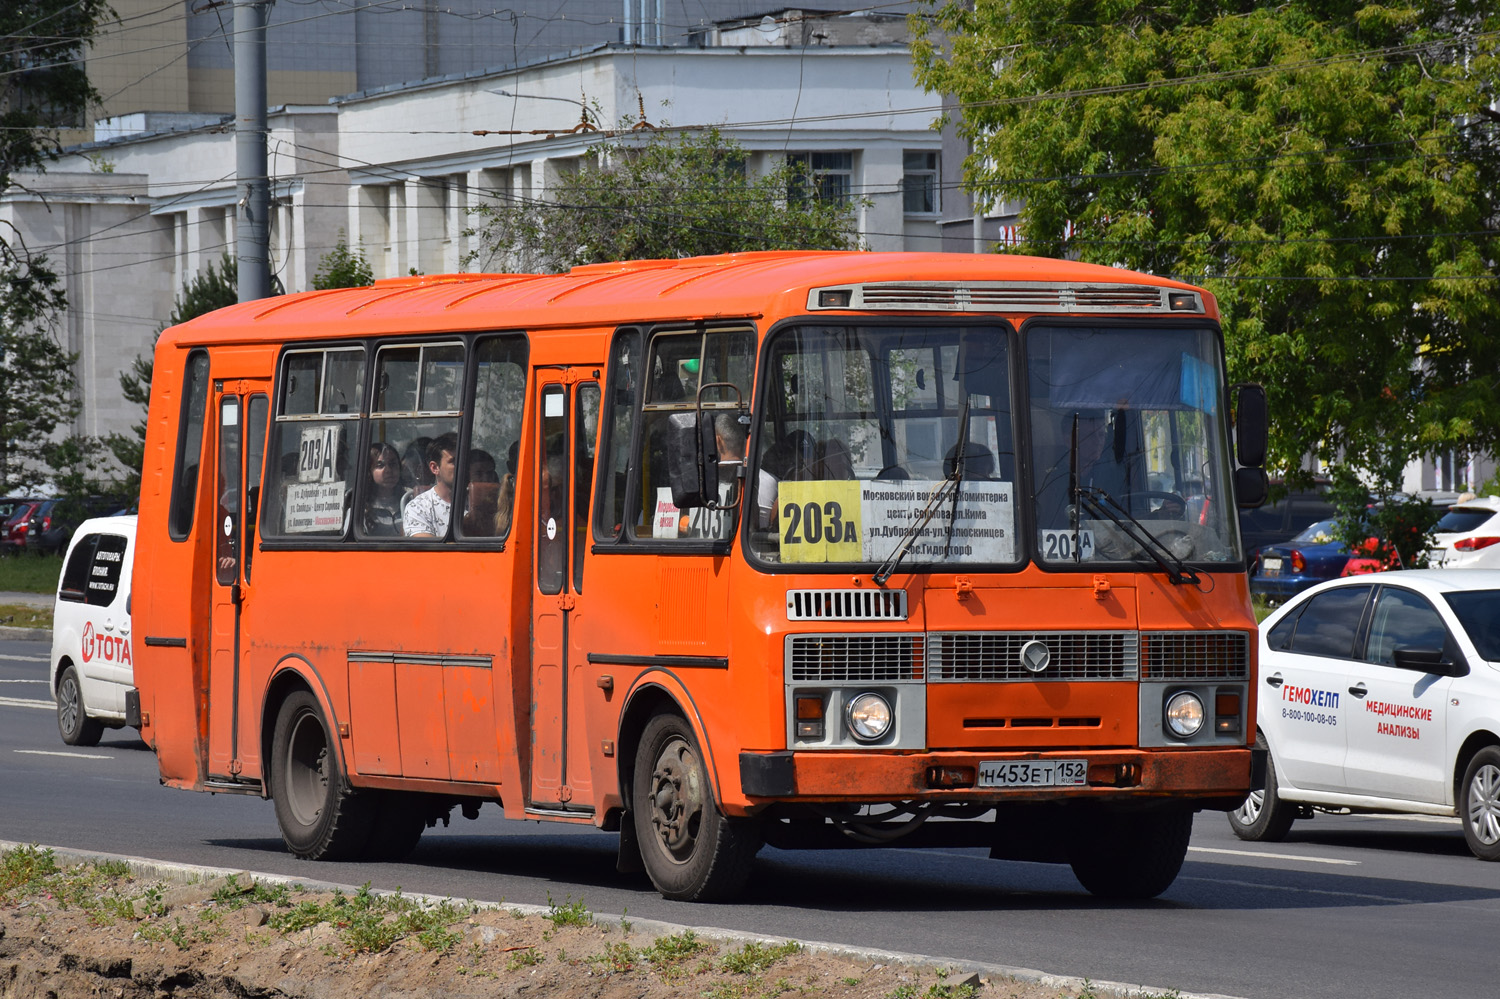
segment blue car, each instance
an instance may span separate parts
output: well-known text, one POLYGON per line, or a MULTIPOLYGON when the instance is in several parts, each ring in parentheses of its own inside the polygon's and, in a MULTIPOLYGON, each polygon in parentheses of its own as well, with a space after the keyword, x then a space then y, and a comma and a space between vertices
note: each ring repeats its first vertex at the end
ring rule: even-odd
POLYGON ((1273 604, 1283 602, 1301 591, 1318 583, 1341 576, 1351 557, 1343 542, 1334 538, 1335 519, 1326 519, 1313 523, 1289 541, 1260 549, 1251 570, 1250 585, 1252 596, 1263 597, 1273 604))

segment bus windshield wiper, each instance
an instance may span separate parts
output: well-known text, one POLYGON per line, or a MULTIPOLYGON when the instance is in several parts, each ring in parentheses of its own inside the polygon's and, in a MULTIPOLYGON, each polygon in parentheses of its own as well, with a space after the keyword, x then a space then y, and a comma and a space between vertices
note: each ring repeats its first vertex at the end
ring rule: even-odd
POLYGON ((873 576, 873 582, 883 587, 908 552, 915 539, 935 514, 941 503, 950 490, 957 488, 958 480, 957 475, 949 475, 930 495, 924 507, 918 516, 910 522, 894 549, 881 564, 873 576))
POLYGON ((1148 529, 1135 518, 1109 493, 1096 487, 1074 484, 1074 505, 1081 505, 1097 518, 1108 519, 1114 523, 1160 566, 1174 585, 1189 583, 1197 585, 1201 579, 1197 573, 1188 567, 1148 529))

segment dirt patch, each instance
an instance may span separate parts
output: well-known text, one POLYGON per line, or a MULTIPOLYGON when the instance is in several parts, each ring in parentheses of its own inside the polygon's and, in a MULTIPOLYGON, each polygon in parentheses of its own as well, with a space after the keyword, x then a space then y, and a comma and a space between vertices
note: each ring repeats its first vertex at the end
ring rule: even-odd
POLYGON ((719 999, 801 996, 900 999, 1087 999, 1096 992, 923 966, 815 952, 791 941, 710 939, 693 931, 648 932, 626 920, 603 922, 571 898, 540 912, 371 892, 313 891, 238 875, 177 884, 136 877, 123 862, 105 862, 62 867, 49 851, 25 847, 0 854, 0 999, 217 999, 221 998, 400 999, 407 997, 557 997, 561 999, 653 999, 691 995, 719 999))

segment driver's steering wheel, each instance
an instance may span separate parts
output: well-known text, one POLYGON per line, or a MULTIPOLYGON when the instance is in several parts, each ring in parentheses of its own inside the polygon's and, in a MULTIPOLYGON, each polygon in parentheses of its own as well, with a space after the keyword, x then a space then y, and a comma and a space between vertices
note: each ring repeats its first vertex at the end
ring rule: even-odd
POLYGON ((1181 495, 1169 491, 1153 490, 1137 490, 1120 495, 1116 498, 1122 506, 1134 516, 1140 517, 1144 515, 1154 519, 1186 519, 1187 503, 1181 495), (1144 511, 1138 514, 1133 501, 1137 498, 1145 500, 1161 499, 1163 503, 1154 511, 1144 511), (1181 511, 1176 517, 1161 516, 1160 511, 1168 503, 1176 503, 1181 511))

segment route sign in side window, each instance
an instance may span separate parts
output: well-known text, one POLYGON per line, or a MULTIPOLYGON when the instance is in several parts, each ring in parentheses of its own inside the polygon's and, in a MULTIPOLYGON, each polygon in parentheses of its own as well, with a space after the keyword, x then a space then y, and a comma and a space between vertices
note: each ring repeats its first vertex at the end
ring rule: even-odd
POLYGON ((1354 642, 1370 591, 1368 586, 1332 588, 1313 597, 1299 616, 1290 645, 1290 651, 1303 654, 1349 659, 1353 654, 1354 642))

